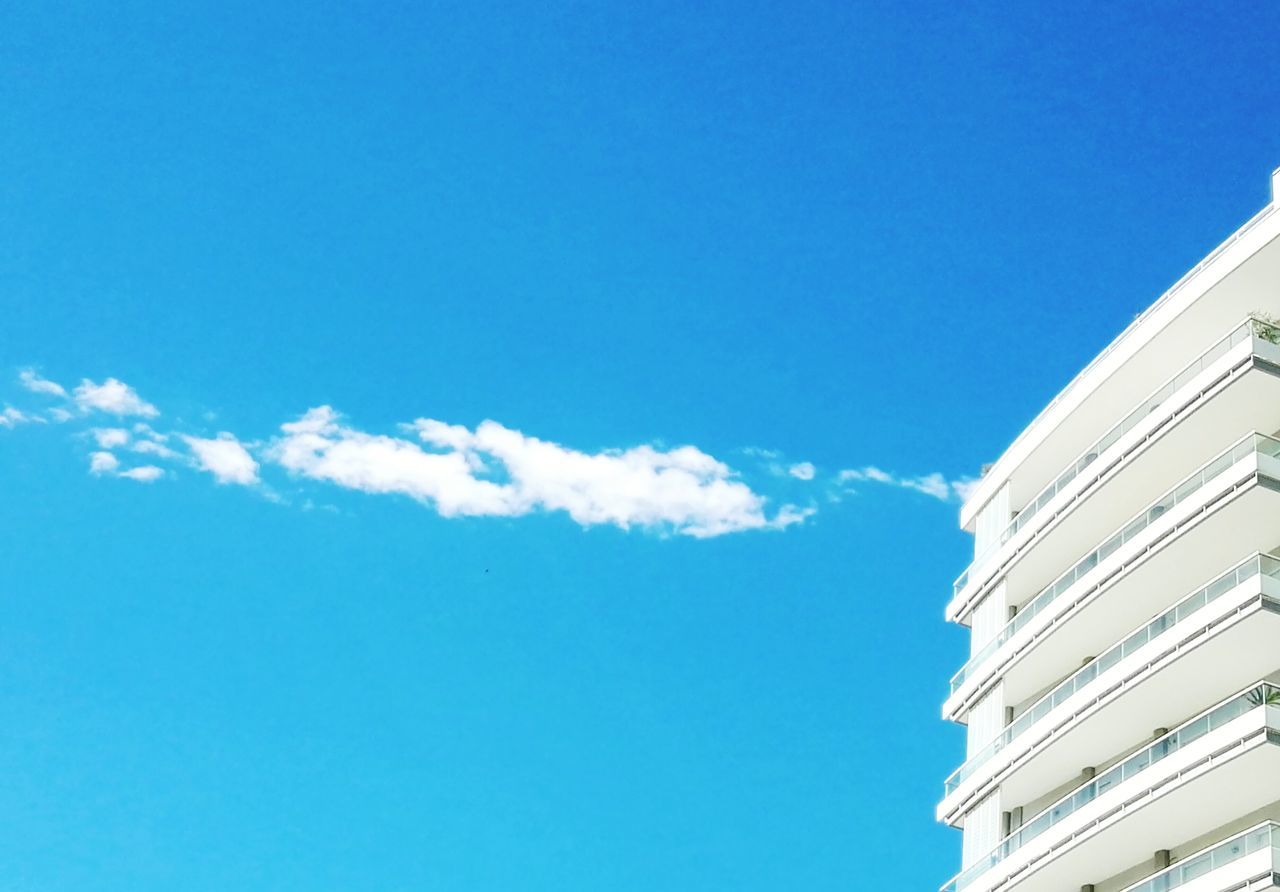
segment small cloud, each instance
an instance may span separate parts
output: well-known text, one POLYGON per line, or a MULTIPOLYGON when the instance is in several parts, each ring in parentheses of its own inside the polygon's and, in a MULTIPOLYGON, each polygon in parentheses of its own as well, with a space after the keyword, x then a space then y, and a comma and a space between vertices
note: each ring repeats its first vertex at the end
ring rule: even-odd
POLYGON ((143 400, 132 387, 114 378, 109 378, 100 385, 88 379, 83 379, 81 384, 77 386, 73 394, 73 400, 82 412, 99 411, 122 416, 156 417, 159 413, 156 407, 143 400))
POLYGON ((91 431, 100 449, 110 449, 123 446, 129 441, 129 431, 119 428, 101 428, 91 431))
POLYGON ((205 439, 188 436, 182 437, 194 454, 199 468, 213 474, 219 484, 231 483, 249 486, 258 482, 259 465, 235 436, 227 432, 222 432, 214 439, 205 439))
POLYGON ((308 497, 300 505, 301 510, 305 512, 316 511, 316 510, 334 514, 339 513, 339 509, 335 506, 331 504, 318 504, 308 497))
POLYGON ((72 413, 65 409, 61 408, 51 408, 48 413, 52 420, 58 423, 63 423, 69 421, 74 417, 72 413))
POLYGON ((952 482, 952 487, 959 498, 963 501, 968 500, 980 482, 979 478, 963 478, 952 482))
POLYGON ((161 468, 151 465, 147 465, 121 470, 119 460, 113 453, 105 451, 96 451, 91 453, 89 471, 96 476, 112 476, 145 483, 153 482, 163 476, 164 472, 161 468))
POLYGON ((170 435, 159 433, 145 423, 139 422, 133 425, 132 431, 135 436, 129 448, 136 453, 154 456, 163 459, 170 460, 178 457, 178 452, 165 445, 170 439, 170 435))
POLYGON ((945 501, 951 497, 952 490, 950 485, 941 474, 936 472, 925 476, 899 480, 899 484, 905 488, 912 489, 937 499, 945 501))
POLYGON ((801 508, 792 504, 782 506, 767 527, 773 529, 784 529, 794 524, 801 524, 818 512, 816 507, 801 508))
POLYGON ((840 483, 859 481, 871 481, 881 483, 895 483, 893 476, 873 466, 868 466, 862 469, 854 470, 842 470, 839 474, 837 479, 840 483))
POLYGON ((147 439, 135 441, 130 447, 131 451, 136 453, 150 455, 164 459, 172 459, 177 457, 177 452, 161 443, 154 440, 147 439))
POLYGON ((96 475, 112 474, 118 470, 119 466, 119 461, 111 452, 99 451, 90 454, 90 473, 96 475))
POLYGON ((771 476, 782 478, 790 478, 803 481, 813 481, 817 475, 817 467, 811 462, 805 461, 788 463, 781 460, 782 453, 778 451, 766 450, 755 447, 750 447, 739 451, 749 456, 767 459, 759 466, 771 476))
POLYGON ((792 477, 804 481, 810 481, 814 479, 817 470, 812 462, 800 462, 790 465, 786 472, 792 477))
POLYGON ((870 482, 893 486, 918 492, 941 501, 948 501, 953 498, 962 498, 974 482, 967 477, 953 482, 937 472, 915 477, 902 477, 873 466, 867 466, 860 469, 850 469, 841 471, 837 477, 837 482, 841 484, 856 482, 870 482))
POLYGON ((34 369, 28 368, 20 371, 19 380, 23 387, 31 392, 63 397, 67 397, 67 391, 59 384, 51 380, 43 378, 36 373, 34 369))
POLYGON ((130 479, 138 482, 149 483, 153 482, 163 476, 164 472, 161 468, 151 465, 146 465, 119 472, 117 476, 123 478, 130 479))
POLYGON ((27 415, 19 410, 11 406, 7 406, 2 410, 0 410, 0 428, 13 428, 20 424, 29 423, 38 419, 27 415))

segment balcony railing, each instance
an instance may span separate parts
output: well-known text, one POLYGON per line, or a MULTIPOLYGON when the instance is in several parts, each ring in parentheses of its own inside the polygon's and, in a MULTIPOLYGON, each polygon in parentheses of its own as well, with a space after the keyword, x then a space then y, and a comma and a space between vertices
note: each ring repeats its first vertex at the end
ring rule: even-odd
POLYGON ((1280 582, 1280 560, 1268 555, 1254 555, 1192 594, 1184 598, 1155 619, 1129 635, 1063 681, 1029 707, 993 741, 971 757, 947 779, 944 786, 945 795, 949 795, 993 757, 1034 726, 1053 709, 1086 687, 1113 666, 1153 640, 1176 628, 1185 628, 1182 623, 1198 614, 1200 610, 1253 577, 1260 575, 1280 582))
POLYGON ((1219 843, 1176 864, 1138 883, 1125 888, 1122 892, 1170 892, 1192 881, 1258 852, 1270 851, 1273 866, 1280 862, 1280 823, 1268 822, 1219 843))
POLYGON ((1239 462, 1258 453, 1273 457, 1280 456, 1280 440, 1252 432, 1156 500, 1107 539, 1101 545, 1037 594, 985 645, 973 655, 951 679, 950 690, 952 694, 1006 642, 1075 583, 1082 576, 1144 530, 1168 510, 1183 502, 1209 482, 1227 471, 1239 462))
POLYGON ((1130 756, 1076 789, 1042 811, 1003 841, 994 850, 961 873, 944 887, 942 892, 960 892, 983 874, 1119 784, 1140 774, 1196 740, 1255 709, 1280 704, 1280 688, 1264 683, 1233 697, 1158 739, 1151 745, 1130 756))
POLYGON ((1022 529, 1072 481, 1140 422, 1192 379, 1240 344, 1252 338, 1273 344, 1280 343, 1280 328, 1264 320, 1248 317, 1173 376, 1131 411, 1096 442, 1088 448, 1019 512, 997 538, 975 558, 953 584, 953 594, 957 594, 967 586, 971 573, 1022 529))

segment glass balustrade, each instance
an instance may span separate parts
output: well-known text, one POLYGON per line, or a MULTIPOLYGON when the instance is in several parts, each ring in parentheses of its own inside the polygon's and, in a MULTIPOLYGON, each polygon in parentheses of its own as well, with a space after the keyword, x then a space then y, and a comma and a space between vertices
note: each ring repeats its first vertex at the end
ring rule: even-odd
POLYGON ((1210 873, 1258 852, 1270 851, 1273 867, 1280 858, 1280 824, 1268 822, 1215 845, 1181 861, 1177 864, 1138 883, 1125 888, 1122 892, 1169 892, 1210 873))
POLYGON ((983 553, 974 559, 953 585, 953 593, 958 594, 967 584, 971 574, 976 568, 1022 529, 1071 482, 1121 438, 1191 380, 1238 345, 1250 339, 1276 344, 1280 342, 1280 328, 1265 321, 1249 317, 1158 388, 1086 450, 1027 504, 983 553))
POLYGON ((1177 628, 1187 628, 1182 624, 1198 614, 1202 609, 1250 579, 1260 575, 1280 581, 1280 560, 1268 555, 1255 555, 1215 579, 1206 586, 1183 599, 1156 618, 1113 646, 1063 681, 1025 710, 993 741, 971 757, 946 780, 944 787, 946 795, 950 795, 960 784, 1042 719, 1053 709, 1089 685, 1114 665, 1155 639, 1177 628))
POLYGON ((1141 533, 1170 509, 1183 502, 1236 464, 1254 455, 1280 456, 1280 440, 1254 433, 1239 441, 1159 498, 1104 541, 1102 545, 1087 555, 1026 603, 1010 621, 986 644, 976 652, 952 678, 949 689, 952 694, 1007 641, 1082 577, 1126 543, 1141 533))
POLYGON ((1139 775, 1196 740, 1255 709, 1271 705, 1280 705, 1280 687, 1263 683, 1226 701, 1158 739, 1154 743, 1119 762, 1033 817, 986 856, 965 870, 943 888, 943 892, 960 892, 981 875, 1118 785, 1139 775))

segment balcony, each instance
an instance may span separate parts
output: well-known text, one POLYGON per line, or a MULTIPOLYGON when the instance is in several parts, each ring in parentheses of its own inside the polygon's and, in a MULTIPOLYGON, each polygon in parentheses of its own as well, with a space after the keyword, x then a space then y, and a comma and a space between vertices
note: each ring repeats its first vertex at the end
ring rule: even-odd
POLYGON ((1205 712, 1121 760, 1035 815, 991 852, 943 887, 943 892, 988 892, 1016 888, 1021 892, 1054 892, 1080 886, 1082 878, 1115 876, 1153 851, 1191 840, 1280 798, 1280 705, 1280 688, 1260 683, 1205 712))
POLYGON ((997 679, 1004 679, 1007 702, 1020 702, 1070 672, 1083 658, 1107 647, 1119 630, 1148 618, 1169 605, 1159 600, 1188 578, 1207 578, 1244 549, 1268 551, 1280 537, 1280 440, 1251 433, 1149 505, 1032 599, 952 678, 952 693, 942 708, 944 717, 955 719, 997 679), (1177 542, 1177 561, 1169 559, 1170 546, 1177 542))
POLYGON ((1167 467, 1185 466, 1196 452, 1226 445, 1223 433, 1247 427, 1268 431, 1280 429, 1280 329, 1251 317, 1235 327, 1131 410, 1102 437, 1086 449, 1020 511, 994 544, 956 580, 947 618, 962 621, 992 583, 1007 577, 1011 590, 1043 584, 1059 554, 1082 551, 1098 527, 1112 526, 1158 493, 1167 467), (1105 487, 1107 499, 1092 498, 1105 487))
POLYGON ((946 782, 944 799, 937 812, 941 821, 958 822, 969 804, 982 798, 998 782, 1004 803, 1032 802, 1080 770, 1081 765, 1098 764, 1154 728, 1174 723, 1180 715, 1215 701, 1223 694, 1275 669, 1273 641, 1280 640, 1280 560, 1267 555, 1253 555, 1136 629, 1028 706, 996 739, 965 762, 946 782))
POLYGON ((1280 870, 1280 823, 1266 822, 1180 860, 1174 865, 1124 889, 1120 892, 1217 892, 1226 889, 1246 891, 1275 888, 1273 878, 1280 870))

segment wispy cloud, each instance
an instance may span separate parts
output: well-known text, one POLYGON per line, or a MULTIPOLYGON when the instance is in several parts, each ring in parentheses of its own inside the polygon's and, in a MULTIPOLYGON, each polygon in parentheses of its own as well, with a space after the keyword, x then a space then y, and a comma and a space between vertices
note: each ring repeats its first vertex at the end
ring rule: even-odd
POLYGON ((114 474, 119 468, 119 461, 114 454, 106 451, 97 451, 90 455, 90 463, 89 467, 90 473, 97 475, 114 474))
POLYGON ((159 479, 165 474, 164 470, 159 467, 152 465, 145 465, 118 472, 117 476, 122 478, 129 479, 139 482, 149 483, 159 479))
POLYGON ((837 476, 837 484, 844 485, 861 482, 868 482, 896 487, 918 492, 941 501, 949 501, 955 498, 963 498, 976 481, 969 478, 950 480, 940 473, 936 472, 918 476, 900 476, 873 466, 866 466, 859 469, 841 470, 837 476))
POLYGON ((83 379, 81 384, 75 388, 71 398, 83 412, 99 411, 120 416, 156 417, 160 414, 156 407, 142 399, 132 387, 114 378, 109 378, 100 385, 88 379, 83 379))
POLYGON ((132 430, 117 427, 109 428, 94 428, 89 432, 100 449, 107 450, 126 449, 131 452, 165 460, 177 458, 179 453, 165 445, 169 437, 158 433, 145 424, 135 424, 132 430))
POLYGON ((969 498, 980 482, 980 478, 974 477, 968 477, 951 481, 951 485, 954 492, 961 501, 965 501, 969 498))
POLYGON ((147 424, 142 422, 136 422, 130 432, 132 436, 128 448, 135 453, 151 456, 157 459, 170 460, 178 458, 180 454, 165 444, 170 441, 171 435, 159 433, 147 424))
POLYGON ((783 461, 783 452, 752 447, 738 451, 751 458, 760 459, 762 468, 774 477, 791 479, 807 482, 815 480, 818 475, 818 469, 813 463, 807 461, 791 462, 783 461))
POLYGON ((127 430, 119 428, 98 428, 91 432, 96 442, 101 449, 111 449, 125 445, 129 440, 130 435, 127 430))
POLYGON ((55 421, 64 422, 74 417, 67 407, 75 407, 80 413, 103 412, 121 417, 132 416, 152 418, 159 416, 159 410, 153 405, 140 397, 132 387, 113 377, 108 378, 100 384, 86 378, 69 394, 66 388, 55 381, 43 377, 31 367, 19 370, 18 379, 22 387, 29 392, 57 398, 66 401, 66 405, 52 408, 48 414, 55 421))
POLYGON ((28 368, 19 371, 19 380, 23 387, 32 392, 66 398, 68 392, 60 384, 42 377, 32 369, 28 368))
POLYGON ((152 465, 145 465, 126 469, 122 469, 119 459, 111 452, 100 450, 89 454, 89 472, 95 476, 109 476, 147 483, 153 482, 163 476, 165 472, 162 468, 152 465))
POLYGON ((153 456, 159 459, 174 459, 179 455, 176 451, 166 446, 162 442, 148 439, 136 439, 129 445, 129 449, 136 453, 153 456))
POLYGON ((5 406, 0 412, 0 428, 13 428, 20 424, 30 423, 35 419, 31 416, 11 406, 5 406))
POLYGON ((816 468, 814 464, 810 462, 799 462, 789 466, 787 470, 788 475, 796 479, 804 481, 811 481, 815 479, 816 473, 816 468))
MULTIPOLYGON (((149 483, 193 468, 211 475, 217 483, 244 486, 275 502, 293 501, 276 484, 289 478, 370 494, 394 494, 410 497, 444 517, 519 517, 537 513, 562 513, 583 527, 608 526, 703 538, 754 530, 780 530, 806 522, 821 497, 837 503, 859 483, 913 491, 945 503, 963 496, 975 482, 968 478, 950 479, 940 473, 904 477, 872 465, 831 474, 812 462, 789 460, 780 451, 751 447, 735 451, 746 466, 740 471, 691 444, 672 448, 649 444, 587 452, 534 436, 489 419, 472 428, 423 417, 387 433, 363 431, 325 404, 281 425, 273 438, 246 440, 226 430, 211 436, 180 422, 153 427, 161 412, 129 385, 113 377, 99 383, 84 378, 72 392, 26 368, 18 378, 24 390, 63 400, 63 405, 32 413, 8 406, 0 414, 0 428, 32 421, 82 422, 70 427, 75 438, 97 447, 88 455, 89 474, 149 483), (136 420, 130 425, 88 427, 95 412, 136 420), (154 462, 133 466, 130 456, 154 462), (799 505, 778 496, 788 490, 799 505)), ((309 494, 300 490, 298 505, 313 504, 309 494)))
POLYGON ((216 438, 208 439, 183 435, 182 439, 192 451, 199 468, 212 474, 219 484, 253 485, 259 482, 259 464, 233 434, 222 432, 216 438))

